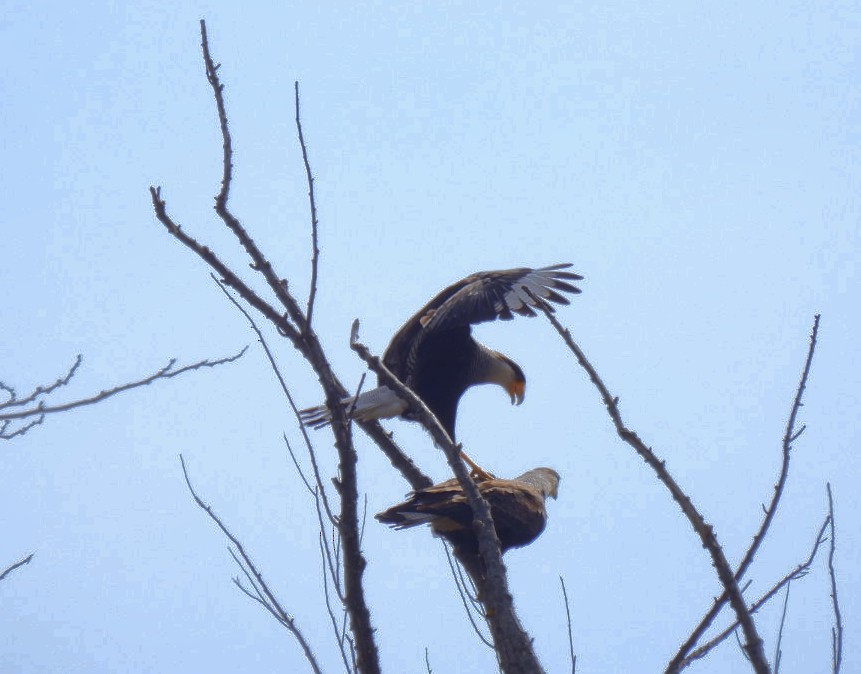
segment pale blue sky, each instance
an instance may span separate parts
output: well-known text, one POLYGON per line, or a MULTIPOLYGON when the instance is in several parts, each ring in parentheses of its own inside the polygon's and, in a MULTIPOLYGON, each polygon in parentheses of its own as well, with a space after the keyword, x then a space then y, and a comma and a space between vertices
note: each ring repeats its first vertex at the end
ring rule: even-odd
MULTIPOLYGON (((223 540, 187 495, 177 456, 183 451, 197 487, 238 533, 332 672, 339 664, 319 602, 319 564, 311 506, 287 458, 281 435, 299 438, 273 377, 244 320, 215 288, 204 265, 170 238, 152 216, 147 186, 160 183, 175 219, 243 271, 247 261, 210 211, 220 175, 220 138, 199 52, 198 20, 205 17, 225 85, 235 145, 234 210, 301 298, 307 291, 309 245, 306 188, 293 125, 292 82, 302 82, 304 127, 315 172, 323 254, 316 326, 343 381, 356 384, 363 368, 346 344, 352 319, 361 318, 363 339, 379 353, 405 318, 440 288, 475 270, 569 262, 586 277, 583 294, 559 314, 620 400, 625 418, 662 457, 714 526, 730 560, 740 559, 777 475, 782 431, 804 358, 814 313, 823 313, 820 339, 783 506, 751 575, 753 597, 805 557, 826 508, 825 482, 831 480, 837 504, 839 580, 847 635, 845 672, 861 657, 855 634, 861 619, 859 397, 859 14, 857 4, 624 2, 477 6, 473 3, 257 3, 253 8, 215 3, 26 3, 6 0, 0 25, 3 154, 0 379, 24 389, 52 380, 81 352, 84 368, 64 396, 78 396, 148 373, 175 356, 185 362, 253 347, 240 363, 170 382, 58 418, 2 449, 0 567, 35 550, 34 563, 0 583, 0 672, 304 671, 299 649, 275 621, 230 585, 236 571, 223 540)), ((462 402, 458 433, 473 457, 502 476, 549 464, 564 476, 546 533, 533 545, 505 557, 521 615, 551 673, 567 668, 567 639, 557 577, 567 578, 579 672, 658 672, 719 591, 709 559, 675 505, 644 464, 615 436, 597 394, 546 321, 481 326, 477 337, 519 362, 530 380, 524 406, 512 409, 498 389, 472 391, 462 402)), ((370 520, 366 531, 367 589, 386 671, 423 672, 426 646, 434 672, 490 672, 494 659, 469 632, 438 542, 423 531, 393 532, 370 520)), ((830 608, 823 562, 793 588, 783 646, 783 673, 826 672, 830 661, 830 608)), ((401 499, 408 488, 371 444, 360 438, 360 479, 374 513, 401 499)), ((436 480, 448 477, 443 459, 419 429, 395 420, 395 436, 436 480)), ((316 404, 321 396, 306 365, 275 339, 280 361, 301 404, 316 404)), ((731 642, 691 672, 744 672, 738 649, 731 642)), ((780 613, 775 605, 759 621, 771 657, 780 613)), ((333 463, 328 433, 316 434, 325 462, 333 463)))

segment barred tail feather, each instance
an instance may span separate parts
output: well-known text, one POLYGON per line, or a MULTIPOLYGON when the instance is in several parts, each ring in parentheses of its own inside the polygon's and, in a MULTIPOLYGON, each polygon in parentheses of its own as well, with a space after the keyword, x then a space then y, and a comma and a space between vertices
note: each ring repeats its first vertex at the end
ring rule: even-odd
POLYGON ((377 520, 399 530, 413 527, 432 522, 437 517, 434 514, 422 513, 410 510, 410 504, 407 502, 395 506, 374 516, 377 520))
MULTIPOLYGON (((351 417, 360 421, 367 421, 398 416, 406 410, 406 404, 396 396, 396 394, 386 387, 379 387, 360 394, 357 400, 354 396, 343 399, 341 403, 347 413, 352 410, 351 417)), ((332 420, 330 411, 326 405, 321 405, 300 410, 299 414, 303 425, 318 429, 330 424, 332 420)))

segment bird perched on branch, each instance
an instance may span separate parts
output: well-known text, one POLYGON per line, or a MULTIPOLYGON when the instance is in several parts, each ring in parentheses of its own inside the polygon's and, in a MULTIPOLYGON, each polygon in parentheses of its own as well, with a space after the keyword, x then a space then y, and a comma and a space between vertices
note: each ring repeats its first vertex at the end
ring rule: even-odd
MULTIPOLYGON (((530 470, 514 479, 491 479, 477 482, 478 489, 489 504, 502 551, 527 545, 536 539, 544 530, 547 518, 545 503, 547 496, 557 498, 560 475, 551 468, 541 467, 530 470)), ((407 500, 376 515, 376 519, 397 529, 403 529, 429 523, 434 533, 450 541, 461 551, 474 555, 478 554, 478 542, 472 526, 473 513, 457 480, 452 479, 412 493, 407 500)))
MULTIPOLYGON (((570 283, 583 277, 567 270, 571 264, 560 264, 537 269, 523 268, 475 273, 450 286, 438 294, 402 326, 392 339, 383 356, 383 363, 396 377, 414 391, 434 414, 454 441, 457 405, 464 392, 473 385, 492 383, 502 386, 509 395, 512 404, 521 404, 525 394, 525 376, 520 367, 511 359, 475 341, 471 335, 471 326, 496 319, 509 320, 516 314, 535 317, 536 302, 570 304, 562 293, 578 294, 581 290, 570 283)), ((388 388, 381 385, 358 396, 344 399, 342 403, 357 420, 371 420, 399 416, 410 418, 407 404, 388 388)), ((302 422, 317 429, 331 423, 331 411, 324 405, 300 411, 302 422)))

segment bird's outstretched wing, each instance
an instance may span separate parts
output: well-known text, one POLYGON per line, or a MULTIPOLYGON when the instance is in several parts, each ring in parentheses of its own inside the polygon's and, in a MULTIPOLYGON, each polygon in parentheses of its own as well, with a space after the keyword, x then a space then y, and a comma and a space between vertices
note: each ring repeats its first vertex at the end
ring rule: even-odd
POLYGON ((499 319, 510 320, 517 314, 534 317, 537 302, 530 294, 549 303, 570 304, 564 293, 576 294, 582 292, 572 282, 582 280, 582 276, 567 270, 571 264, 558 264, 537 269, 521 268, 475 273, 441 291, 413 316, 404 325, 392 339, 384 355, 384 363, 394 372, 403 373, 411 352, 415 353, 419 342, 437 332, 499 319))

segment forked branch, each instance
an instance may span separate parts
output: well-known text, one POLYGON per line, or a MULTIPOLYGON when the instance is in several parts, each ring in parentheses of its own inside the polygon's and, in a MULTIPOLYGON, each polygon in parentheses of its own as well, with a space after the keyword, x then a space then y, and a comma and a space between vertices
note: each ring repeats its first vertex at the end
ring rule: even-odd
POLYGON ((206 73, 215 100, 223 142, 223 166, 221 186, 215 200, 215 211, 224 224, 231 230, 250 258, 252 269, 261 274, 283 310, 279 310, 271 303, 262 298, 216 255, 206 246, 184 232, 168 213, 159 187, 151 187, 150 191, 156 216, 170 234, 209 264, 223 282, 237 291, 242 298, 266 317, 293 345, 313 367, 324 390, 326 401, 333 410, 333 429, 339 460, 339 477, 334 482, 340 498, 340 512, 337 518, 344 577, 344 604, 348 612, 356 649, 358 671, 368 674, 376 674, 380 671, 378 654, 362 584, 362 579, 366 562, 362 554, 358 519, 358 497, 356 469, 358 458, 352 443, 351 427, 344 412, 337 403, 346 395, 345 389, 335 376, 319 342, 299 304, 288 290, 287 283, 274 269, 242 224, 230 211, 228 201, 233 173, 232 158, 232 144, 219 68, 210 54, 205 22, 201 21, 201 42, 206 73))
MULTIPOLYGON (((818 334, 820 315, 816 314, 814 318, 807 355, 801 376, 787 422, 782 443, 782 460, 778 477, 770 503, 764 510, 763 520, 749 547, 735 572, 736 581, 740 582, 753 560, 770 527, 784 490, 789 471, 792 443, 804 432, 804 427, 796 431, 796 419, 802 405, 803 395, 810 372, 818 334)), ((728 600, 729 595, 726 590, 713 603, 710 608, 682 645, 667 667, 666 672, 670 673, 679 671, 681 667, 728 600)))
POLYGON ((8 399, 0 405, 0 439, 8 440, 24 434, 34 426, 42 423, 45 416, 95 404, 121 393, 148 385, 160 380, 170 379, 188 372, 205 368, 210 368, 236 361, 247 351, 247 346, 233 356, 212 360, 206 359, 192 364, 176 368, 176 358, 171 359, 166 365, 147 377, 101 391, 97 394, 84 398, 61 404, 49 405, 42 398, 68 383, 75 374, 82 361, 82 356, 78 356, 75 362, 66 375, 47 387, 38 387, 26 397, 18 399, 13 388, 0 382, 0 389, 7 394, 8 399), (11 422, 29 419, 32 420, 13 430, 11 422))
POLYGON ((764 652, 763 644, 731 568, 713 530, 696 508, 688 495, 682 490, 666 468, 665 463, 640 439, 638 435, 624 424, 618 406, 618 399, 612 396, 601 378, 571 336, 570 332, 563 327, 543 302, 535 298, 537 303, 572 352, 599 392, 618 435, 650 466, 678 504, 689 521, 709 554, 720 581, 728 595, 729 601, 741 626, 745 638, 744 649, 756 674, 767 674, 771 671, 764 652))
POLYGON ((180 459, 185 480, 188 488, 195 502, 209 517, 218 527, 228 539, 238 553, 238 557, 231 552, 247 579, 254 589, 253 593, 249 592, 237 579, 236 583, 243 592, 260 603, 275 617, 277 621, 289 630, 299 644, 313 671, 317 674, 321 674, 321 670, 310 646, 295 621, 282 606, 270 588, 239 540, 228 528, 208 504, 204 502, 194 489, 190 481, 184 458, 181 454, 180 459))

